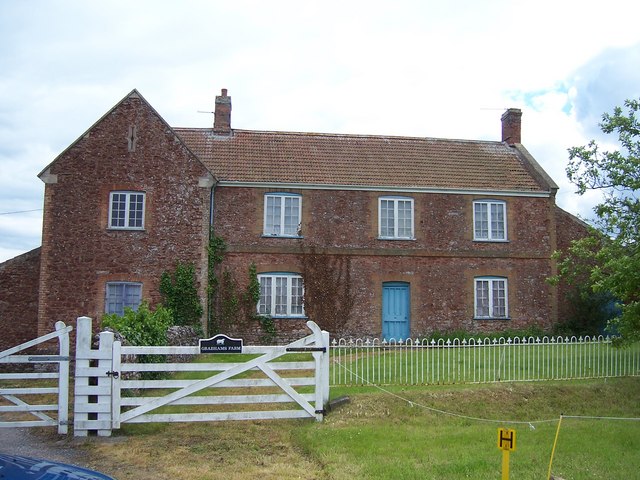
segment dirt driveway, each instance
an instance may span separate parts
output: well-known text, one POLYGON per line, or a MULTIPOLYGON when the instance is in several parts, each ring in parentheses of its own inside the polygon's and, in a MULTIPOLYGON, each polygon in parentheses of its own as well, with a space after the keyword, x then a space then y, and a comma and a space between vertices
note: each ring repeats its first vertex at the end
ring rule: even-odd
POLYGON ((58 435, 54 428, 0 428, 0 453, 4 453, 56 461, 89 468, 95 468, 89 463, 85 448, 93 442, 100 441, 113 441, 112 439, 103 437, 99 438, 89 437, 90 438, 75 437, 68 435, 58 435))

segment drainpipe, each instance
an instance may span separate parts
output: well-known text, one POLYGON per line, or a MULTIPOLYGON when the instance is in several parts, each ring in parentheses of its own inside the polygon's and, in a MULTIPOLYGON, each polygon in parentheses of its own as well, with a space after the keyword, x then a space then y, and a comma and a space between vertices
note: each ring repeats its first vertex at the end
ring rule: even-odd
POLYGON ((207 323, 206 327, 208 336, 211 332, 208 331, 211 324, 212 318, 212 307, 210 299, 209 290, 209 276, 210 260, 209 262, 210 252, 209 250, 210 246, 212 237, 214 234, 214 209, 215 203, 214 199, 215 193, 216 181, 215 178, 211 186, 210 195, 210 217, 209 234, 207 246, 207 285, 206 289, 207 293, 207 323))
POLYGON ((211 187, 210 202, 210 237, 213 230, 214 220, 214 199, 216 183, 215 179, 211 187))

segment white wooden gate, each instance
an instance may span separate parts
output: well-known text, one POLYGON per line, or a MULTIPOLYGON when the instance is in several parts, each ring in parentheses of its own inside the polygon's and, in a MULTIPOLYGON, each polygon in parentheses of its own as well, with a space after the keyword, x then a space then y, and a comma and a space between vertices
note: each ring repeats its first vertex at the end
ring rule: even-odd
POLYGON ((123 423, 172 422, 304 418, 322 420, 329 397, 329 334, 322 331, 313 321, 306 322, 312 333, 308 336, 284 346, 243 346, 241 354, 201 354, 198 346, 176 347, 123 346, 108 332, 101 332, 98 351, 90 348, 91 318, 80 317, 77 325, 76 377, 74 431, 76 436, 85 436, 90 431, 96 431, 98 435, 108 436, 123 423), (192 362, 141 363, 140 358, 144 355, 190 356, 192 362), (277 361, 285 354, 301 352, 311 360, 277 361), (146 379, 153 373, 171 377, 160 379, 146 379))
POLYGON ((16 372, 0 373, 0 427, 30 427, 57 426, 58 434, 66 434, 68 430, 69 360, 69 333, 73 328, 60 321, 55 324, 55 331, 4 351, 0 352, 0 364, 57 364, 57 372, 16 372), (59 355, 19 355, 18 353, 56 338, 59 343, 59 355), (57 395, 57 403, 38 403, 41 402, 50 402, 50 398, 57 395), (53 417, 47 412, 57 411, 57 416, 53 417), (29 385, 20 385, 24 380, 29 385), (35 419, 24 420, 29 417, 35 417, 35 419))

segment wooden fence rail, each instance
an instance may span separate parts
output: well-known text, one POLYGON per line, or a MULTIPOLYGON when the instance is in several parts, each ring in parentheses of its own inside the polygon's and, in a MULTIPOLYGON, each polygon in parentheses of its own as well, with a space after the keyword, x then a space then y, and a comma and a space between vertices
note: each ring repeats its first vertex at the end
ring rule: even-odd
POLYGON ((41 366, 46 365, 58 371, 0 372, 0 428, 56 426, 59 434, 67 434, 69 419, 68 415, 69 405, 69 333, 73 329, 62 322, 56 322, 55 331, 22 344, 0 352, 0 364, 10 365, 25 364, 41 366), (19 353, 57 338, 58 340, 58 355, 21 354, 19 353), (56 416, 50 413, 56 411, 56 416))

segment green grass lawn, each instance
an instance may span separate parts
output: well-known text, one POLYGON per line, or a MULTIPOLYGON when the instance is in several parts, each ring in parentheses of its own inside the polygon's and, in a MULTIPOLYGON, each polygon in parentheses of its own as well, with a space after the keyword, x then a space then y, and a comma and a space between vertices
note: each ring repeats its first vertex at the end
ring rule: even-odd
MULTIPOLYGON (((387 391, 369 387, 333 388, 332 398, 348 394, 351 402, 334 409, 321 424, 310 420, 211 423, 126 425, 114 435, 121 438, 115 442, 90 442, 85 447, 93 465, 121 480, 170 479, 310 479, 500 479, 501 451, 496 447, 498 427, 515 429, 517 433, 517 451, 511 453, 511 479, 546 479, 559 416, 640 417, 640 377, 561 382, 510 383, 392 388, 387 391)), ((576 419, 563 417, 553 464, 553 473, 568 480, 591 479, 640 478, 640 422, 602 419, 576 419)))

